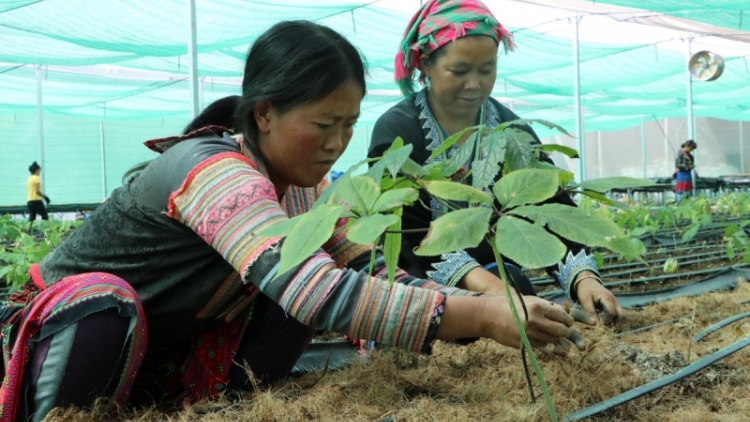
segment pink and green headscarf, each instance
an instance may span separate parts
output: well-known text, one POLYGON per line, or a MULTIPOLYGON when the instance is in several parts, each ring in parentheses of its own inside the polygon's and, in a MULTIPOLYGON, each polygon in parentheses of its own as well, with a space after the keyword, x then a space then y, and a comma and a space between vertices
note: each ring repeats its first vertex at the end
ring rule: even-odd
POLYGON ((403 94, 408 98, 412 98, 415 91, 413 75, 419 64, 419 57, 423 54, 428 54, 449 43, 461 37, 473 35, 484 35, 493 38, 498 44, 502 43, 505 53, 513 49, 512 35, 500 24, 485 4, 478 0, 429 0, 422 6, 412 18, 405 31, 400 48, 395 60, 395 79, 403 94))

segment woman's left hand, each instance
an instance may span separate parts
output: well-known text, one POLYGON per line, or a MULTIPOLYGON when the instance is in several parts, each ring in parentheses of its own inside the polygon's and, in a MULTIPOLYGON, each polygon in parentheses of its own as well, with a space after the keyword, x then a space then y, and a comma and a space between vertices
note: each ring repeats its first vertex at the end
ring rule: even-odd
POLYGON ((575 286, 576 293, 578 300, 583 306, 586 312, 591 315, 597 315, 597 309, 603 310, 604 324, 617 327, 625 321, 625 317, 623 309, 612 292, 598 282, 593 273, 589 272, 584 272, 578 275, 578 281, 575 286))

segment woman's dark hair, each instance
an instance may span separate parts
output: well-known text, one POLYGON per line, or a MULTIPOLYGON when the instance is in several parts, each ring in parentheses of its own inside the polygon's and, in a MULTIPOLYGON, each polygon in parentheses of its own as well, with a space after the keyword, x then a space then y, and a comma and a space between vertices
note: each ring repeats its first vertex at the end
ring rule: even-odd
POLYGON ((34 174, 37 170, 41 169, 41 167, 35 160, 29 167, 28 169, 31 174, 34 174))
POLYGON ((681 148, 690 147, 693 149, 697 149, 697 144, 695 141, 691 140, 688 140, 682 144, 681 147, 681 148))
POLYGON ((183 129, 182 133, 187 134, 207 126, 221 126, 233 130, 235 125, 235 120, 234 116, 241 99, 240 95, 233 95, 215 101, 208 106, 194 119, 183 129))
POLYGON ((276 110, 282 114, 296 106, 322 99, 347 83, 352 82, 362 89, 363 97, 366 93, 365 70, 364 59, 357 49, 339 33, 327 27, 308 21, 286 21, 274 25, 256 40, 249 51, 245 66, 241 100, 235 115, 235 129, 242 134, 251 147, 257 151, 258 129, 254 114, 255 105, 268 100, 276 110))

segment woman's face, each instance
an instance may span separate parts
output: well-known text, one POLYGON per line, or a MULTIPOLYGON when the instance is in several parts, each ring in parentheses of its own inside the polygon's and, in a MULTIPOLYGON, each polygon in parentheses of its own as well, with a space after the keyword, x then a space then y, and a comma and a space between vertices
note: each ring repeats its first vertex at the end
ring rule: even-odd
POLYGON ((338 158, 343 154, 353 134, 353 127, 359 116, 363 90, 356 84, 350 81, 322 99, 295 107, 282 114, 269 103, 262 103, 255 107, 255 116, 259 131, 259 147, 271 174, 271 180, 280 193, 290 185, 302 187, 312 187, 321 182, 338 158))
POLYGON ((459 39, 442 47, 443 51, 431 67, 427 63, 427 56, 422 56, 422 70, 430 81, 430 92, 433 97, 433 101, 441 110, 442 114, 461 119, 475 117, 479 109, 485 102, 490 95, 495 83, 496 78, 498 45, 493 39, 487 36, 467 36, 459 39))

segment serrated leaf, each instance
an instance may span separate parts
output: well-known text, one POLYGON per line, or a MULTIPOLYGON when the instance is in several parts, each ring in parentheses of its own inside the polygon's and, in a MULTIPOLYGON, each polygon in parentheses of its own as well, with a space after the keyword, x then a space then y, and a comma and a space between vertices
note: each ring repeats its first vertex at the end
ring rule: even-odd
POLYGON ((608 247, 609 239, 617 237, 625 237, 622 229, 605 215, 597 210, 591 209, 583 209, 561 204, 546 204, 541 206, 528 206, 515 209, 512 213, 532 220, 547 227, 552 231, 565 238, 584 245, 608 247))
POLYGON ((452 135, 448 138, 443 141, 439 147, 432 151, 430 158, 426 161, 432 161, 436 157, 447 150, 452 146, 458 142, 461 138, 465 134, 475 130, 479 130, 483 129, 483 125, 478 125, 480 126, 469 127, 452 135))
POLYGON ((339 187, 347 181, 356 170, 367 163, 379 160, 378 158, 368 158, 359 162, 350 168, 322 192, 314 204, 313 209, 331 202, 334 195, 338 191, 339 187))
POLYGON ((492 212, 491 208, 481 207, 452 211, 431 222, 428 234, 422 241, 419 247, 414 250, 415 255, 426 256, 433 256, 456 251, 462 249, 476 247, 481 242, 488 230, 489 222, 492 212))
MULTIPOLYGON (((392 286, 395 281, 395 274, 398 267, 398 263, 401 250, 402 240, 402 233, 386 233, 385 237, 383 255, 385 260, 389 282, 392 286)), ((401 207, 394 212, 394 216, 398 217, 398 221, 388 228, 393 231, 400 231, 402 223, 401 217, 403 212, 401 207)))
POLYGON ((586 190, 592 190, 598 192, 606 192, 615 189, 621 189, 639 187, 653 186, 657 184, 646 179, 630 178, 631 177, 617 176, 619 177, 614 177, 590 180, 585 181, 576 186, 586 190))
POLYGON ((540 149, 545 152, 557 152, 563 154, 572 159, 576 159, 580 158, 578 152, 574 149, 563 145, 555 144, 545 144, 539 146, 539 150, 540 149))
POLYGON ((476 202, 485 205, 491 205, 493 201, 492 196, 488 193, 457 182, 441 181, 428 181, 423 183, 425 188, 431 195, 439 198, 449 200, 471 202, 476 202))
POLYGON ((484 158, 483 160, 475 160, 472 164, 472 186, 480 190, 484 190, 493 183, 498 173, 500 172, 501 168, 497 163, 484 158))
POLYGON ((506 148, 505 159, 503 167, 503 176, 520 169, 535 167, 534 164, 539 161, 534 150, 534 145, 536 141, 529 133, 515 128, 509 128, 502 132, 506 140, 506 148))
POLYGON ((557 238, 549 233, 540 225, 530 223, 526 221, 506 214, 498 221, 496 229, 495 245, 500 254, 511 259, 523 267, 531 269, 549 267, 559 262, 563 257, 567 249, 565 245, 557 238))
POLYGON ((381 159, 369 168, 366 175, 370 177, 374 180, 376 184, 380 185, 382 183, 382 179, 384 171, 385 171, 386 163, 381 159))
POLYGON ((518 119, 501 124, 502 127, 507 127, 515 125, 526 125, 534 123, 538 123, 543 125, 550 129, 555 129, 564 134, 573 137, 564 127, 546 120, 540 119, 518 119))
POLYGON ((441 175, 446 177, 451 176, 457 172, 472 156, 474 154, 477 135, 475 132, 461 145, 450 159, 444 161, 441 170, 441 175))
MULTIPOLYGON (((277 276, 285 273, 308 258, 330 238, 334 230, 336 222, 346 208, 336 204, 324 204, 319 207, 301 215, 299 221, 287 236, 281 247, 281 257, 277 276)), ((370 178, 365 178, 371 182, 370 178)))
POLYGON ((347 238, 352 242, 361 244, 370 245, 374 244, 387 228, 397 222, 399 218, 393 215, 377 214, 362 217, 355 220, 347 229, 347 238))
POLYGON ((348 178, 338 189, 337 195, 339 195, 343 201, 350 205, 353 209, 358 211, 362 214, 369 214, 376 201, 380 195, 380 188, 373 179, 365 175, 348 178))
POLYGON ((492 162, 498 163, 502 163, 505 158, 506 144, 507 142, 504 135, 501 131, 494 131, 484 137, 483 151, 486 155, 486 159, 492 162))
POLYGON ((639 239, 626 236, 619 236, 606 239, 604 247, 621 255, 628 262, 635 259, 641 261, 643 261, 641 257, 646 253, 646 247, 639 239))
POLYGON ((410 158, 406 160, 400 170, 405 174, 411 175, 417 177, 421 177, 427 173, 425 169, 410 158))
POLYGON ((413 144, 408 144, 396 149, 387 151, 382 160, 394 179, 395 179, 402 167, 408 159, 413 149, 413 144))
POLYGON ((293 229, 303 216, 303 214, 287 220, 286 220, 281 223, 276 224, 261 231, 256 234, 257 236, 269 238, 274 237, 284 237, 288 236, 293 229))
POLYGON ((599 252, 597 251, 593 251, 593 255, 595 260, 597 264, 597 268, 602 268, 604 265, 604 259, 603 255, 599 252))
POLYGON ((505 208, 512 208, 522 205, 539 203, 553 196, 558 190, 559 177, 556 170, 528 169, 523 169, 508 174, 504 176, 494 185, 493 190, 499 202, 505 208))
POLYGON ((395 189, 384 192, 377 200, 374 205, 372 211, 374 213, 378 213, 391 210, 391 209, 403 207, 404 205, 413 203, 418 199, 419 193, 415 188, 401 188, 399 189, 395 189))

